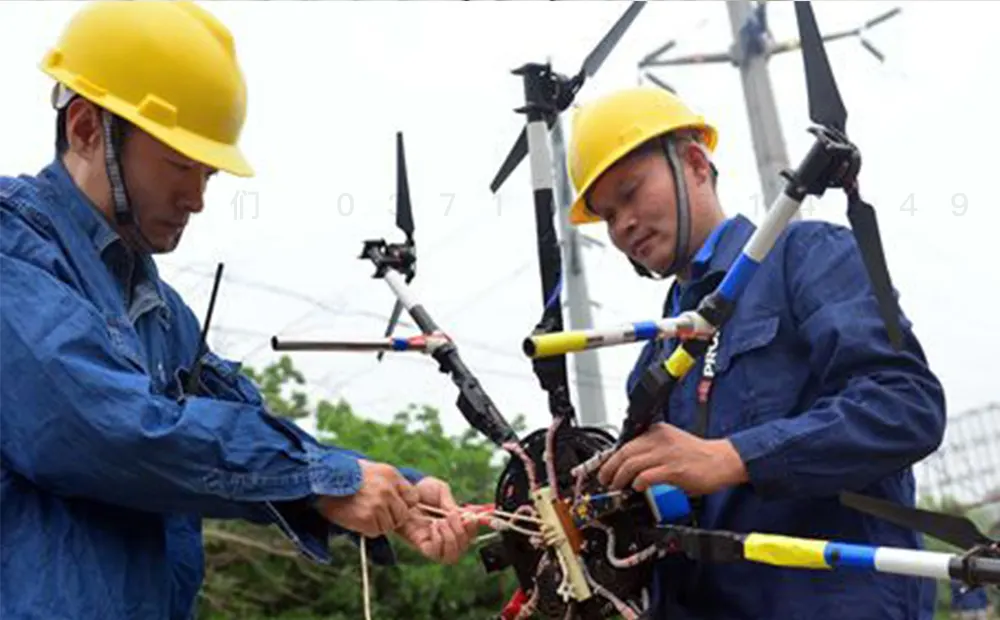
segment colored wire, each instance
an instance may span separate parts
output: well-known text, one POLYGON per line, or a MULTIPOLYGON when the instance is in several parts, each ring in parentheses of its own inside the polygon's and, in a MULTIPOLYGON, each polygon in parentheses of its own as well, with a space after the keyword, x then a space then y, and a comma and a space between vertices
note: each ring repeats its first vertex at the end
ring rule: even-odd
POLYGON ((548 484, 552 490, 554 499, 558 501, 560 497, 558 486, 558 479, 555 466, 556 456, 554 442, 555 444, 555 434, 559 426, 565 421, 565 416, 557 416, 550 425, 546 433, 545 464, 548 484))

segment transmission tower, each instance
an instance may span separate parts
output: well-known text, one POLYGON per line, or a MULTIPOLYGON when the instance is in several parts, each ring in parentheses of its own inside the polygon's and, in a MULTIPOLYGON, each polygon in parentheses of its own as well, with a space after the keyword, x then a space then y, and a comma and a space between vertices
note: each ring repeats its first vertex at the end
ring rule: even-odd
MULTIPOLYGON (((769 209, 781 190, 783 183, 780 173, 789 167, 787 152, 768 69, 768 61, 773 55, 799 49, 800 43, 797 39, 783 42, 776 42, 767 26, 766 1, 732 0, 726 2, 734 41, 727 52, 702 53, 667 59, 660 57, 676 45, 676 40, 671 40, 643 58, 638 64, 640 69, 656 67, 719 63, 727 62, 739 68, 747 113, 764 201, 765 209, 769 209)), ((882 63, 884 56, 864 37, 868 29, 900 13, 902 8, 895 8, 854 28, 833 33, 822 37, 826 42, 857 35, 863 46, 882 63)), ((668 83, 645 70, 642 77, 671 92, 676 92, 668 83)))
POLYGON ((989 403, 982 407, 949 416, 943 441, 939 449, 917 464, 915 470, 918 486, 918 496, 938 499, 947 498, 967 510, 994 503, 1000 503, 1000 403, 989 403))
MULTIPOLYGON (((565 288, 571 330, 589 329, 593 327, 591 308, 595 304, 591 301, 586 280, 582 250, 584 244, 601 246, 599 242, 581 234, 569 222, 569 212, 573 197, 566 165, 566 150, 561 115, 554 124, 550 133, 554 160, 555 199, 559 213, 562 259, 564 272, 563 281, 565 288)), ((574 353, 573 359, 576 377, 577 400, 581 423, 590 426, 604 426, 608 423, 598 355, 596 349, 574 353)))

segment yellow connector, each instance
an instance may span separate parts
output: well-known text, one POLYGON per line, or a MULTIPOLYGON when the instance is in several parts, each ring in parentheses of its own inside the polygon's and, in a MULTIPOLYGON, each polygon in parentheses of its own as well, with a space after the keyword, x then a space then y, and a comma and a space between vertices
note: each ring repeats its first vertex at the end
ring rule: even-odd
POLYGON ((578 601, 583 601, 588 599, 592 596, 592 592, 582 570, 578 556, 574 553, 571 543, 560 518, 554 505, 551 488, 546 486, 533 493, 532 497, 535 508, 542 521, 542 526, 553 533, 553 545, 566 571, 565 577, 569 584, 572 597, 578 601))
POLYGON ((551 356, 586 350, 589 343, 588 333, 582 331, 567 331, 529 336, 523 342, 522 347, 527 356, 533 359, 551 357, 551 356))

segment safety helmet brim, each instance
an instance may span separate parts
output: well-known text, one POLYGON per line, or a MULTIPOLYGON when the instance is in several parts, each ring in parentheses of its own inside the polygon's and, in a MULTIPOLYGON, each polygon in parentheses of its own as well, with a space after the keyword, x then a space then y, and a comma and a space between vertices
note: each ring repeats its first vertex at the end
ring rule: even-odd
MULTIPOLYGON (((69 87, 69 91, 118 116, 141 129, 158 140, 166 146, 191 159, 213 168, 244 178, 255 176, 255 172, 238 146, 215 141, 191 132, 180 126, 167 127, 146 114, 155 114, 155 103, 148 101, 136 106, 122 100, 109 93, 97 93, 89 92, 72 73, 53 67, 44 61, 39 68, 46 74, 64 86, 75 84, 76 88, 69 87)), ((65 99, 57 102, 55 96, 53 103, 58 106, 65 103, 65 99)))
POLYGON ((706 123, 693 123, 681 126, 665 123, 661 131, 652 130, 647 133, 637 134, 633 140, 625 141, 609 151, 584 184, 580 186, 575 200, 571 207, 569 218, 570 223, 575 225, 600 222, 601 218, 592 212, 587 205, 587 195, 600 178, 612 167, 632 151, 656 136, 683 130, 693 130, 700 131, 705 145, 709 152, 713 152, 716 146, 718 138, 717 131, 714 127, 706 123))
POLYGON ((569 218, 572 225, 600 221, 587 207, 587 197, 596 183, 607 171, 639 146, 667 134, 696 131, 701 133, 702 142, 709 152, 714 152, 718 138, 717 130, 700 115, 690 108, 676 95, 658 87, 640 86, 612 92, 577 108, 574 115, 567 163, 576 194, 569 218))
POLYGON ((254 171, 237 145, 247 112, 247 87, 236 56, 234 39, 228 28, 204 8, 187 0, 168 2, 130 2, 100 1, 88 3, 75 13, 56 42, 41 59, 40 69, 63 87, 141 129, 175 151, 205 165, 240 177, 252 176, 254 171))

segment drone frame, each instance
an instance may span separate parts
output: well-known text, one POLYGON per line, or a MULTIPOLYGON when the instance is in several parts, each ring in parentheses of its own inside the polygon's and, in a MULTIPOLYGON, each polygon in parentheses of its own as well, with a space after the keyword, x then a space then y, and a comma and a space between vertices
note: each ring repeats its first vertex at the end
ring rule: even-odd
MULTIPOLYGON (((552 219, 555 213, 547 132, 560 111, 565 110, 594 66, 569 79, 554 73, 548 65, 529 63, 514 71, 524 79, 525 106, 517 110, 528 118, 524 132, 491 187, 495 190, 517 162, 517 152, 530 156, 544 305, 543 316, 533 335, 525 339, 524 350, 549 398, 553 417, 570 423, 574 417, 568 392, 564 355, 573 351, 674 336, 682 340, 665 362, 648 367, 630 398, 628 413, 615 447, 619 447, 648 428, 674 387, 706 352, 711 337, 733 314, 736 304, 758 268, 807 196, 821 196, 830 188, 844 188, 852 206, 871 211, 858 194, 859 149, 846 138, 845 114, 808 1, 795 4, 803 39, 803 54, 806 65, 814 144, 796 169, 783 174, 788 182, 720 285, 693 310, 676 318, 594 330, 562 331, 562 315, 559 302, 561 261, 552 219)), ((905 549, 890 549, 754 533, 745 534, 699 529, 673 523, 660 523, 664 553, 680 551, 703 561, 745 560, 799 568, 853 568, 941 579, 958 579, 970 584, 1000 583, 1000 550, 996 544, 982 544, 960 555, 905 549)), ((282 341, 272 337, 273 351, 416 351, 432 356, 460 390, 457 406, 472 427, 506 450, 522 441, 460 357, 457 346, 433 319, 410 286, 416 257, 412 236, 412 214, 407 190, 398 192, 397 222, 407 234, 406 243, 389 244, 383 239, 366 240, 360 257, 374 263, 375 277, 385 280, 398 300, 384 340, 340 341, 282 341), (401 309, 405 309, 423 333, 411 338, 388 337, 401 309)), ((901 340, 898 315, 875 224, 871 218, 873 233, 861 247, 892 344, 898 347, 901 340)), ((552 509, 551 493, 534 492, 533 503, 546 524, 563 534, 552 547, 570 574, 573 599, 582 600, 592 595, 580 575, 581 560, 565 543, 564 525, 552 509)), ((635 2, 604 41, 598 66, 627 27, 644 2, 635 2)), ((596 469, 609 453, 601 452, 573 472, 582 476, 596 469)), ((406 188, 401 132, 397 136, 400 188, 406 188)), ((872 514, 877 512, 871 505, 854 507, 872 514)), ((892 520, 884 511, 878 516, 892 520)))

